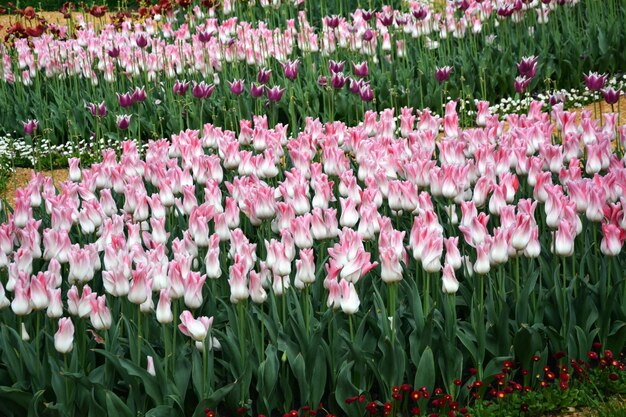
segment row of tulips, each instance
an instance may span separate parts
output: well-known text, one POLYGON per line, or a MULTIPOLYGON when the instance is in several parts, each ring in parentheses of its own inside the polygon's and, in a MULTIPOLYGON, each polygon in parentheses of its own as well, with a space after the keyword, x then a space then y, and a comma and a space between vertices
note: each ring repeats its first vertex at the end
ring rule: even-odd
MULTIPOLYGON (((464 400, 470 392, 455 380, 491 381, 506 359, 515 358, 525 370, 544 367, 550 352, 566 352, 567 357, 582 357, 596 341, 619 352, 626 340, 626 288, 623 274, 626 213, 624 150, 626 126, 618 126, 616 114, 606 114, 601 125, 587 110, 579 118, 555 104, 551 114, 541 111, 542 103, 534 102, 527 115, 480 115, 477 128, 461 129, 455 102, 448 102, 444 118, 403 107, 397 119, 393 109, 366 113, 363 122, 355 126, 307 118, 305 129, 293 137, 282 123, 270 128, 266 116, 240 121, 239 134, 206 123, 202 130, 186 130, 168 140, 150 141, 142 158, 134 142, 125 142, 120 160, 112 150, 103 151, 102 162, 81 169, 79 160, 70 161, 70 178, 56 189, 50 179, 36 173, 26 188, 18 190, 14 208, 4 206, 0 228, 0 318, 0 394, 21 406, 52 415, 93 414, 109 409, 126 416, 151 410, 149 415, 200 415, 206 407, 262 413, 323 402, 330 412, 359 413, 343 400, 364 391, 385 393, 406 380, 429 391, 441 385, 453 399, 464 400)), ((532 374, 519 376, 527 386, 532 374)))
POLYGON ((133 136, 148 139, 162 138, 188 128, 198 128, 204 120, 236 131, 239 120, 265 112, 272 122, 290 123, 292 134, 305 125, 304 115, 357 124, 366 110, 405 107, 442 109, 445 96, 494 100, 507 95, 542 90, 545 79, 564 88, 580 87, 584 70, 616 71, 626 59, 621 21, 625 12, 617 0, 612 0, 603 8, 588 0, 578 3, 532 2, 504 3, 513 13, 508 17, 499 12, 500 3, 491 1, 472 2, 461 12, 450 6, 444 14, 435 13, 422 3, 412 3, 407 11, 384 8, 378 12, 357 9, 350 18, 328 16, 319 30, 312 26, 305 11, 276 26, 264 21, 253 24, 244 20, 245 15, 222 21, 193 13, 185 15, 185 22, 164 22, 124 23, 118 31, 112 24, 98 30, 82 29, 69 39, 54 39, 45 34, 38 38, 16 40, 14 48, 3 48, 0 90, 0 125, 5 132, 14 130, 15 120, 38 119, 42 124, 40 132, 54 144, 91 136, 123 138, 125 134, 120 128, 130 127, 133 136), (534 60, 533 77, 519 76, 517 66, 524 56, 534 60), (120 97, 146 85, 147 100, 127 102, 120 97), (105 103, 109 117, 93 117, 85 107, 92 103, 105 103), (554 10, 548 22, 538 22, 533 9, 554 10), (549 45, 562 44, 564 32, 571 33, 570 46, 552 51, 549 45), (190 92, 176 87, 191 82, 190 92), (573 62, 573 68, 564 68, 559 62, 573 62), (505 49, 518 51, 519 55, 500 53, 505 49))

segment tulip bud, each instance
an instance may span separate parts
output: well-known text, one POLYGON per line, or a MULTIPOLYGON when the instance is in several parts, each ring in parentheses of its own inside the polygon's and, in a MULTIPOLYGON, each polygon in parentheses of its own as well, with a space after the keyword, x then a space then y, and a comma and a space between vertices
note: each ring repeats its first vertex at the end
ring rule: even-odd
POLYGON ((67 317, 59 319, 58 331, 54 334, 54 344, 55 348, 59 353, 66 354, 70 352, 73 348, 74 330, 74 326, 71 319, 67 317))

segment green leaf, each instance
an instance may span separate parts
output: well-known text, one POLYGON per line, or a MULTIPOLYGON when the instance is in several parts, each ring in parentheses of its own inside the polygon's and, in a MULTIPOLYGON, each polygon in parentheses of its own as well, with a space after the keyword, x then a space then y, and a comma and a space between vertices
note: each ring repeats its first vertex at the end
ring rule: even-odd
POLYGON ((133 417, 131 410, 128 407, 117 395, 112 392, 107 390, 106 393, 106 405, 108 414, 123 417, 133 417))
POLYGON ((420 361, 418 365, 417 370, 414 381, 414 387, 419 388, 424 386, 430 393, 434 387, 435 383, 435 366, 433 354, 432 349, 428 345, 421 356, 420 361))

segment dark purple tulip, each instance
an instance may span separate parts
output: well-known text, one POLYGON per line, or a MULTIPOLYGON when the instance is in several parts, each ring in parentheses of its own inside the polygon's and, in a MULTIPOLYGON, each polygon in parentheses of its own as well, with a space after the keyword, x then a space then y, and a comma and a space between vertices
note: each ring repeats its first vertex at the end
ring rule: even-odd
POLYGON ((360 95, 360 91, 362 86, 363 86, 363 80, 361 79, 357 80, 350 78, 349 90, 354 94, 359 95, 360 95))
POLYGON ((533 78, 536 73, 536 69, 538 58, 534 56, 528 57, 522 57, 521 61, 517 64, 517 68, 521 76, 528 78, 533 78))
POLYGON ((198 40, 202 43, 206 43, 210 41, 213 35, 211 32, 204 31, 200 31, 199 33, 198 31, 198 40))
POLYGON ((517 76, 514 82, 514 87, 516 92, 520 94, 524 93, 528 87, 532 79, 522 76, 517 76))
POLYGON ((584 75, 584 81, 587 88, 592 91, 598 91, 604 88, 606 82, 609 77, 605 74, 599 74, 595 72, 591 72, 588 74, 584 75))
POLYGON ((257 76, 257 79, 258 83, 263 84, 267 84, 265 83, 269 82, 272 70, 270 69, 263 68, 259 68, 257 76))
POLYGON ((424 19, 428 16, 428 11, 424 8, 420 6, 419 8, 412 11, 413 16, 416 20, 420 21, 424 19))
POLYGON ((280 101, 285 91, 285 88, 281 88, 277 86, 275 86, 270 89, 271 88, 266 87, 266 91, 268 99, 271 102, 276 102, 280 101))
POLYGON ((139 88, 137 87, 132 93, 132 100, 134 103, 137 102, 142 102, 146 100, 147 96, 144 87, 139 88))
POLYGON ((298 70, 299 58, 294 61, 288 60, 283 66, 285 77, 293 81, 297 78, 298 70))
POLYGON ((119 48, 118 48, 114 46, 108 51, 108 55, 112 58, 116 58, 119 56, 120 52, 119 48))
POLYGON ((394 18, 393 19, 393 14, 387 13, 382 13, 382 12, 377 14, 379 22, 384 26, 387 27, 393 24, 394 18))
POLYGON ((550 106, 554 106, 559 103, 563 103, 566 101, 566 97, 565 93, 561 92, 558 92, 550 96, 549 100, 550 106))
POLYGON ((523 4, 521 0, 515 0, 513 7, 515 11, 521 11, 523 8, 523 4))
POLYGON ((326 76, 322 75, 321 74, 318 78, 317 82, 319 86, 324 87, 326 87, 328 83, 328 80, 326 76))
POLYGON ((30 136, 31 135, 37 130, 38 126, 38 121, 35 119, 30 119, 25 122, 22 122, 25 134, 30 136))
POLYGON ((468 1, 467 0, 463 0, 459 2, 458 2, 457 6, 459 10, 466 11, 469 7, 470 5, 468 1))
POLYGON ((360 90, 360 96, 363 101, 368 102, 372 101, 374 97, 374 94, 372 88, 368 85, 370 84, 364 84, 360 90))
POLYGON ((343 71, 344 66, 345 62, 341 61, 337 62, 333 60, 329 60, 329 62, 328 66, 331 73, 338 73, 343 71))
POLYGON ((107 112, 107 110, 105 102, 104 101, 99 104, 93 103, 89 103, 85 106, 88 110, 92 115, 92 116, 101 118, 106 116, 107 112))
POLYGON ((205 99, 209 98, 212 94, 215 88, 213 84, 209 85, 208 85, 203 81, 199 83, 194 83, 193 87, 192 88, 192 93, 194 97, 201 99, 205 99))
POLYGON ((132 97, 130 93, 125 93, 121 95, 118 92, 117 96, 120 107, 125 108, 132 106, 133 102, 133 101, 132 97))
POLYGON ((397 16, 395 19, 396 24, 399 26, 405 26, 408 22, 408 18, 406 17, 397 16))
POLYGON ((127 130, 130 125, 130 123, 131 115, 119 115, 116 117, 116 121, 117 127, 121 130, 127 130))
POLYGON ((362 12, 362 16, 365 21, 369 22, 374 15, 376 11, 368 10, 367 11, 363 10, 362 12))
POLYGON ((515 10, 512 7, 508 6, 505 6, 498 8, 497 12, 498 16, 503 17, 508 17, 512 15, 515 10))
POLYGON ((357 64, 353 63, 352 62, 353 71, 354 75, 358 77, 367 77, 369 73, 368 64, 367 66, 367 60, 357 64))
POLYGON ((252 83, 250 89, 250 95, 255 98, 261 97, 264 93, 265 90, 263 85, 258 85, 254 83, 252 83))
POLYGON ((340 23, 340 19, 339 16, 335 15, 326 18, 326 23, 330 28, 334 29, 338 27, 340 23))
POLYGON ((365 30, 365 31, 363 34, 362 39, 367 42, 371 41, 373 39, 374 35, 372 31, 369 28, 365 30))
POLYGON ((230 89, 231 93, 232 93, 237 96, 241 95, 245 91, 245 87, 243 79, 236 79, 238 80, 233 80, 233 82, 228 82, 230 89))
POLYGON ((176 80, 174 85, 173 88, 173 93, 176 95, 184 96, 189 88, 190 82, 186 81, 185 80, 181 82, 178 80, 176 80))
POLYGON ((338 90, 344 87, 347 82, 347 78, 342 74, 344 73, 336 73, 332 75, 331 80, 331 84, 333 88, 338 90))
POLYGON ((148 45, 148 39, 142 34, 136 37, 136 43, 138 47, 143 49, 144 48, 148 45))
POLYGON ((611 87, 606 89, 601 90, 603 97, 607 104, 612 105, 618 102, 621 94, 621 90, 620 89, 616 90, 611 87))
POLYGON ((436 67, 435 75, 436 79, 440 84, 445 82, 449 79, 452 72, 452 67, 448 66, 443 66, 445 67, 436 67))

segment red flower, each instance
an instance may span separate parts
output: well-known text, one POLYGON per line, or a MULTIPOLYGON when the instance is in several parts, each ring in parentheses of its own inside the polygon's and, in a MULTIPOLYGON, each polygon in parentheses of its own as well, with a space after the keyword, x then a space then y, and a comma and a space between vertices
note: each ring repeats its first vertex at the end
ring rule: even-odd
POLYGON ((411 391, 411 386, 408 384, 402 384, 400 388, 403 392, 407 392, 411 391))
POLYGON ((413 391, 410 396, 413 401, 418 401, 421 397, 421 393, 418 391, 413 391))
POLYGON ((459 386, 461 386, 462 382, 460 379, 456 379, 453 381, 454 385, 459 386))
POLYGON ((410 411, 411 415, 415 415, 414 416, 422 414, 421 413, 421 411, 419 407, 412 407, 410 411))
POLYGON ((215 412, 213 410, 206 408, 204 411, 206 417, 215 417, 215 412))
POLYGON ((616 381, 620 378, 619 377, 616 373, 613 373, 609 374, 609 379, 612 381, 616 381))

